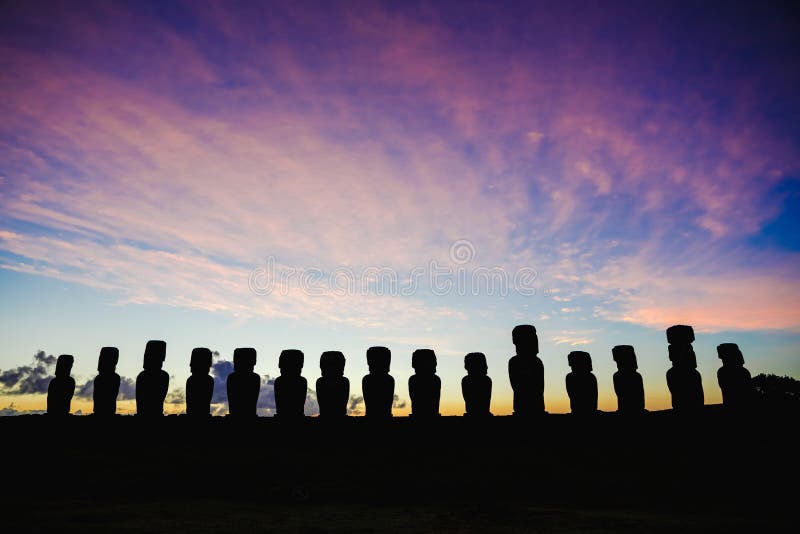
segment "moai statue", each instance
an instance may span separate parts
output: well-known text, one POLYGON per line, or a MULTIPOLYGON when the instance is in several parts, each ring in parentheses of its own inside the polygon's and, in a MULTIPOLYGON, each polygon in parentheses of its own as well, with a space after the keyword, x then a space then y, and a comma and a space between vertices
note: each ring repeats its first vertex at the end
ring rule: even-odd
POLYGON ((375 346, 367 349, 367 360, 369 373, 362 378, 362 389, 365 406, 365 416, 372 419, 387 419, 392 417, 392 407, 394 398, 395 380, 390 374, 391 352, 387 347, 375 346))
POLYGON ((348 379, 344 376, 345 358, 342 352, 336 351, 327 351, 322 353, 320 360, 321 377, 316 382, 316 393, 320 411, 319 415, 324 419, 346 417, 350 391, 350 384, 348 379))
POLYGON ((439 416, 439 409, 441 386, 441 380, 436 374, 437 359, 433 349, 416 349, 412 355, 412 366, 415 372, 409 379, 408 384, 412 410, 411 416, 418 419, 423 418, 431 418, 439 416))
POLYGON ((71 400, 74 394, 75 386, 75 380, 70 375, 74 360, 73 355, 60 355, 57 360, 55 373, 55 377, 51 380, 48 387, 47 404, 47 414, 51 416, 65 416, 69 415, 70 411, 71 400))
POLYGON ((512 340, 516 348, 516 355, 509 360, 508 367, 509 376, 513 392, 513 414, 519 416, 530 416, 543 414, 545 409, 544 402, 544 369, 542 361, 538 356, 539 350, 537 333, 534 325, 517 325, 512 332, 512 340))
POLYGON ((592 372, 592 361, 589 353, 582 351, 571 351, 568 356, 568 363, 572 371, 566 375, 566 386, 570 402, 571 412, 576 415, 590 415, 597 412, 598 392, 597 381, 592 372))
POLYGON ((100 351, 97 368, 98 374, 94 380, 93 387, 93 399, 94 405, 93 412, 95 416, 113 416, 116 412, 116 403, 120 386, 120 376, 115 372, 119 357, 119 350, 115 347, 103 347, 100 351))
POLYGON ((148 417, 159 417, 163 415, 163 405, 169 388, 169 374, 162 369, 166 354, 166 342, 159 340, 151 340, 147 342, 144 356, 143 369, 136 378, 136 395, 137 415, 148 417))
POLYGON ((210 405, 213 394, 214 386, 214 380, 209 374, 212 364, 212 354, 209 348, 194 348, 191 353, 190 366, 191 374, 186 383, 186 411, 187 415, 195 417, 210 417, 210 405))
POLYGON ((226 385, 230 416, 237 418, 253 418, 257 416, 257 406, 261 383, 261 377, 254 372, 257 354, 255 348, 236 348, 233 355, 234 371, 227 378, 226 385))
POLYGON ((304 355, 302 351, 294 349, 288 349, 282 351, 279 357, 280 376, 275 379, 274 387, 276 410, 275 415, 283 419, 302 419, 304 415, 304 409, 307 393, 307 381, 301 374, 304 361, 304 355))
POLYGON ((691 326, 681 325, 673 325, 666 332, 669 345, 669 357, 673 365, 667 372, 667 382, 672 398, 673 409, 677 412, 690 412, 702 409, 704 402, 704 396, 701 377, 696 368, 696 357, 691 343, 695 340, 694 332, 691 326))
POLYGON ((636 355, 633 347, 629 345, 619 345, 612 348, 612 354, 618 370, 613 375, 614 388, 618 399, 618 412, 629 414, 642 413, 645 407, 643 380, 638 371, 636 355))
POLYGON ((722 360, 722 366, 717 373, 718 381, 722 394, 724 407, 732 411, 741 412, 751 407, 754 399, 754 389, 750 372, 744 366, 744 358, 737 344, 733 343, 725 343, 717 346, 718 357, 722 360))
POLYGON ((464 359, 464 365, 467 375, 462 378, 461 386, 466 410, 465 416, 476 417, 491 416, 490 406, 492 387, 492 380, 487 375, 488 368, 485 355, 479 352, 467 354, 464 359))

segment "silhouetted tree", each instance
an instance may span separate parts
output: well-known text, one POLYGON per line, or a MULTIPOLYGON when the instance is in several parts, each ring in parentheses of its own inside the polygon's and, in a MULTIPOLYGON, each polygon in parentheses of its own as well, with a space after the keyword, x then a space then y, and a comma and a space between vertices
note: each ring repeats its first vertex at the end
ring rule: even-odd
POLYGON ((800 381, 792 377, 761 373, 752 379, 756 397, 760 403, 769 409, 776 409, 783 410, 788 409, 795 410, 800 409, 800 381))

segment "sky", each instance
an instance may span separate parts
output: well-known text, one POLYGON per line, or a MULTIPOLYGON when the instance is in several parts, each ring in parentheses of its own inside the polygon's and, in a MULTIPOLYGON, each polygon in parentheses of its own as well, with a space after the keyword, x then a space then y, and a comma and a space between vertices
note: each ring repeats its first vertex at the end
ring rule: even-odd
MULTIPOLYGON (((0 414, 42 411, 53 355, 73 354, 79 391, 72 412, 91 413, 90 387, 101 346, 120 347, 119 375, 134 380, 148 339, 167 340, 165 368, 171 376, 167 411, 180 414, 192 347, 216 350, 214 372, 220 389, 235 347, 256 347, 262 384, 261 415, 273 413, 271 386, 281 349, 301 348, 310 389, 319 375, 319 354, 340 349, 347 359, 352 414, 358 414, 368 346, 390 347, 398 415, 407 414, 412 351, 433 347, 442 383, 441 413, 460 416, 464 409, 460 388, 465 353, 484 351, 493 383, 492 412, 512 413, 507 361, 514 353, 510 330, 521 323, 536 325, 544 367, 547 411, 569 411, 564 379, 570 350, 587 350, 592 356, 602 410, 614 410, 612 346, 630 343, 637 352, 649 410, 668 408, 666 326, 691 324, 707 403, 719 403, 717 343, 738 342, 750 372, 800 376, 800 87, 798 19, 789 4, 712 2, 162 2, 4 2, 0 25, 0 414)), ((121 394, 120 412, 132 411, 131 391, 121 394)), ((216 392, 214 413, 225 413, 224 392, 216 392)), ((316 411, 312 390, 306 412, 316 411)))

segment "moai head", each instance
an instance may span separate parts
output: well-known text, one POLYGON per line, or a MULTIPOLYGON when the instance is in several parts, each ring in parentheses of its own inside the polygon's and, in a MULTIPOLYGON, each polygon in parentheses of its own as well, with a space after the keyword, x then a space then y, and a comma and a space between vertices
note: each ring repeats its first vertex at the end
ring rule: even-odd
POLYGON ((744 366, 744 361, 743 356, 737 344, 733 343, 724 343, 717 346, 718 357, 722 360, 723 365, 728 366, 740 367, 744 366))
POLYGON ((163 366, 166 354, 166 342, 159 340, 151 340, 147 342, 144 357, 143 369, 148 370, 160 370, 163 366))
POLYGON ((304 362, 304 355, 302 351, 295 349, 287 349, 282 351, 279 357, 279 368, 282 375, 300 375, 304 362))
POLYGON ((512 340, 517 350, 517 354, 528 353, 538 354, 539 352, 538 338, 536 330, 533 325, 517 325, 512 331, 512 340))
POLYGON ((367 349, 367 362, 370 373, 377 374, 388 374, 390 370, 391 354, 390 350, 386 347, 380 346, 374 346, 367 349))
POLYGON ((432 349, 417 349, 412 354, 412 366, 417 374, 435 374, 436 371, 437 361, 435 353, 432 349))
POLYGON ((101 347, 97 369, 100 374, 109 373, 114 373, 119 360, 119 350, 115 347, 101 347))
POLYGON ((236 348, 233 355, 234 365, 234 372, 253 372, 256 364, 256 349, 252 348, 236 348))
POLYGON ((638 369, 636 355, 633 347, 629 345, 620 345, 612 348, 612 355, 619 371, 626 372, 634 371, 638 369))
POLYGON ((488 371, 488 367, 485 355, 479 352, 474 352, 466 355, 464 359, 464 366, 469 375, 486 375, 488 371))
POLYGON ((696 358, 693 348, 690 344, 670 344, 668 347, 670 361, 672 362, 674 367, 695 368, 697 367, 696 358))
POLYGON ((338 351, 327 351, 322 353, 320 360, 320 366, 322 377, 342 377, 344 373, 345 363, 345 358, 342 352, 338 351))
POLYGON ((191 373, 203 375, 209 373, 212 363, 212 354, 209 348, 194 348, 191 353, 190 364, 191 373))
POLYGON ((573 372, 587 373, 592 371, 592 364, 590 355, 588 352, 580 351, 571 351, 568 356, 568 364, 571 368, 573 372))
POLYGON ((74 361, 73 355, 60 355, 57 360, 55 372, 55 377, 69 377, 71 372, 74 361))
POLYGON ((675 344, 679 345, 690 344, 695 341, 695 335, 692 327, 687 325, 673 325, 666 330, 667 339, 669 344, 675 344))

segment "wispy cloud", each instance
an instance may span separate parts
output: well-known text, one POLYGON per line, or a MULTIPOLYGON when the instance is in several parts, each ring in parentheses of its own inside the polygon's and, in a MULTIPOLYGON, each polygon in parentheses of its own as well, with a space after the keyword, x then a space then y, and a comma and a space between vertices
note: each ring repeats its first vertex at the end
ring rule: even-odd
POLYGON ((451 241, 467 236, 475 245, 482 265, 534 265, 561 305, 553 310, 576 318, 597 317, 658 327, 680 318, 705 329, 798 329, 796 254, 772 250, 772 262, 786 271, 753 263, 751 238, 781 211, 773 190, 799 169, 797 143, 774 124, 770 98, 781 99, 789 86, 762 83, 781 61, 743 73, 724 62, 738 44, 709 42, 700 47, 723 71, 714 77, 677 59, 663 27, 644 20, 625 31, 647 46, 553 31, 565 22, 594 25, 628 13, 531 8, 515 18, 495 8, 475 17, 481 31, 448 23, 444 5, 423 18, 413 11, 330 7, 320 19, 301 7, 274 9, 269 16, 209 5, 188 8, 208 38, 200 40, 165 21, 127 6, 94 5, 57 16, 20 11, 30 27, 51 39, 38 44, 11 32, 0 40, 0 113, 0 180, 0 264, 2 268, 84 284, 115 295, 119 303, 151 303, 205 310, 237 317, 302 317, 375 329, 402 321, 405 327, 465 313, 449 301, 324 293, 313 297, 300 291, 260 298, 248 292, 247 273, 271 254, 287 267, 390 266, 404 270, 444 256, 451 241), (748 286, 748 312, 736 304, 748 286))

